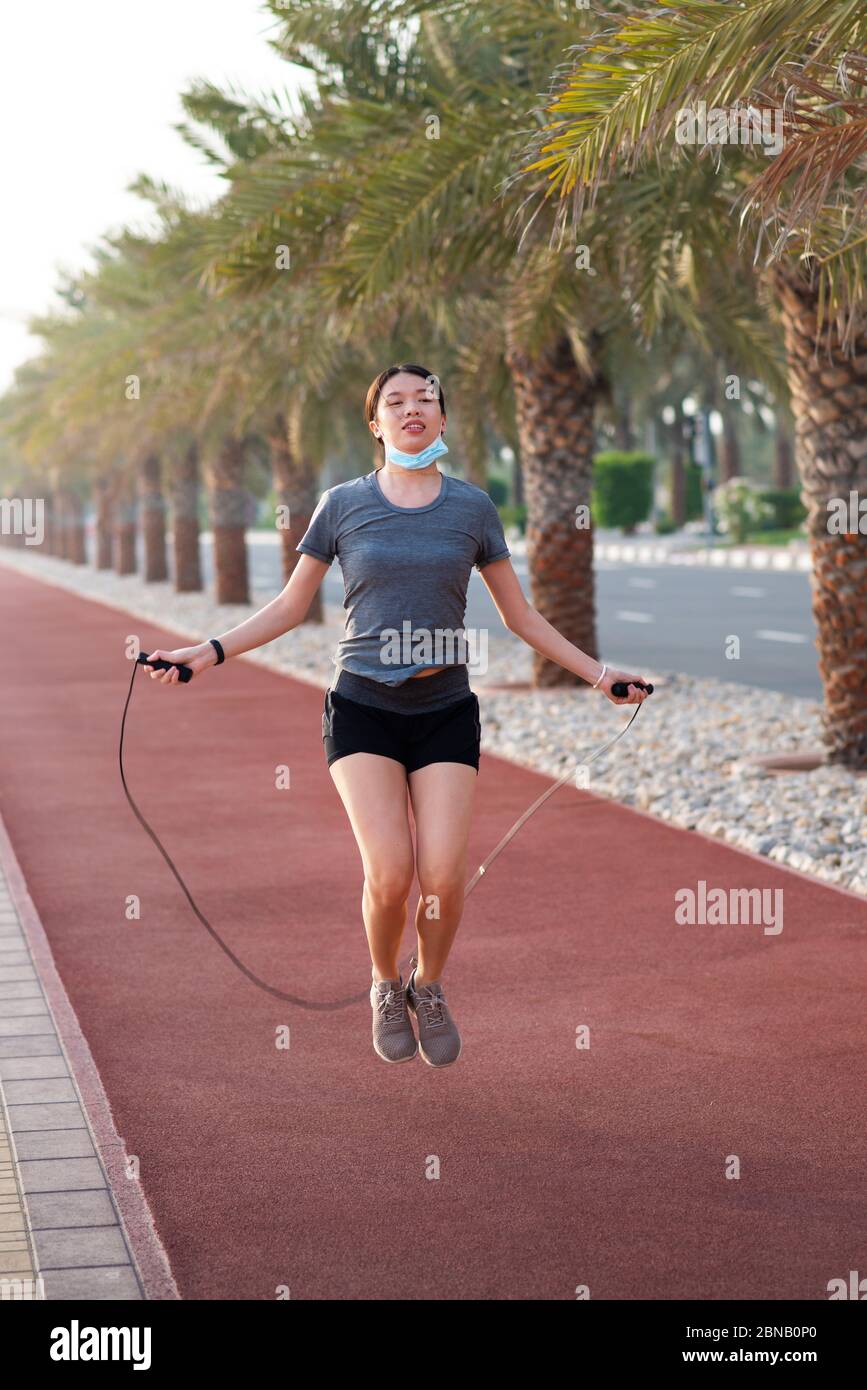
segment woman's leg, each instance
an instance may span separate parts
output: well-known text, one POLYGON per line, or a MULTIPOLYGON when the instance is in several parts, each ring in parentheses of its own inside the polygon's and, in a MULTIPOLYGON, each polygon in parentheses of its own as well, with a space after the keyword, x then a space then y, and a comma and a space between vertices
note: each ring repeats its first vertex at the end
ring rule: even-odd
POLYGON ((330 768, 331 776, 344 804, 360 853, 365 874, 362 901, 362 910, 375 980, 398 979, 398 955, 406 918, 407 900, 414 876, 413 847, 408 818, 406 769, 397 760, 361 751, 335 759, 330 768))
POLYGON ((467 849, 475 792, 478 776, 474 767, 462 763, 436 762, 409 773, 409 789, 416 829, 416 864, 421 894, 416 911, 418 946, 417 987, 441 977, 462 915, 467 874, 467 849))

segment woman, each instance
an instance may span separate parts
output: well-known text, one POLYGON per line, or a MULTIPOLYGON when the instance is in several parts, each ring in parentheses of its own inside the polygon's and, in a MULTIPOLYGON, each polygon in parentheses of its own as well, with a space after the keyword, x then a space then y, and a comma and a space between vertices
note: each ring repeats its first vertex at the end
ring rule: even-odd
MULTIPOLYGON (((373 1047, 383 1061, 410 1061, 418 1050, 429 1065, 448 1066, 460 1056, 461 1038, 442 991, 442 976, 462 914, 468 838, 479 762, 480 728, 478 699, 470 688, 463 646, 455 657, 454 636, 462 629, 470 569, 479 568, 505 625, 537 651, 588 681, 616 704, 641 703, 647 693, 634 685, 641 678, 607 668, 566 640, 528 604, 512 566, 499 515, 486 491, 437 470, 435 459, 445 453, 446 401, 438 379, 419 364, 400 364, 381 372, 368 390, 364 416, 383 453, 384 464, 364 476, 338 484, 323 493, 297 550, 302 556, 284 590, 271 603, 217 640, 151 656, 190 666, 195 673, 271 641, 300 624, 335 555, 343 572, 347 620, 337 655, 338 677, 325 695, 322 729, 327 763, 355 835, 364 868, 362 911, 372 964, 373 1047), (421 892, 415 915, 418 945, 405 986, 397 964, 413 874, 417 873, 421 892), (615 680, 630 684, 628 698, 610 694, 615 680), (416 833, 414 854, 406 797, 411 804, 416 833), (410 1015, 418 1022, 417 1042, 410 1015)), ((153 680, 176 685, 179 672, 147 668, 153 680)))

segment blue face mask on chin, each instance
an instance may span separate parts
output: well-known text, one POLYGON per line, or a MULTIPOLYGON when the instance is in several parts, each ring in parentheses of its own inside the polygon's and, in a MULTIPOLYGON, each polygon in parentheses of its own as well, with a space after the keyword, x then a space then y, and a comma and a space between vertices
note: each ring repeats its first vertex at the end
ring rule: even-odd
POLYGON ((433 443, 417 454, 407 453, 386 442, 385 447, 385 456, 387 461, 407 469, 418 469, 426 466, 449 451, 441 435, 433 443))

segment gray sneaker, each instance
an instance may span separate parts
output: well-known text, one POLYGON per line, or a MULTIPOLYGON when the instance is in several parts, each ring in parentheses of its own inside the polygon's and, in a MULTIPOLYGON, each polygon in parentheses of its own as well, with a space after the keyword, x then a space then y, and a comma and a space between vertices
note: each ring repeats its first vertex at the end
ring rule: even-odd
POLYGON ((446 1004, 440 981, 429 982, 416 990, 414 984, 417 965, 417 959, 414 955, 411 960, 412 968, 406 987, 406 996, 409 1009, 416 1015, 419 1039, 419 1050, 424 1061, 433 1066, 440 1067, 454 1063, 460 1056, 462 1046, 459 1032, 446 1004))
POLYGON ((406 989, 403 985, 402 976, 395 980, 386 980, 372 983, 370 997, 373 1014, 372 1036, 374 1049, 383 1060, 392 1063, 402 1062, 414 1058, 418 1049, 416 1038, 406 1007, 406 989))

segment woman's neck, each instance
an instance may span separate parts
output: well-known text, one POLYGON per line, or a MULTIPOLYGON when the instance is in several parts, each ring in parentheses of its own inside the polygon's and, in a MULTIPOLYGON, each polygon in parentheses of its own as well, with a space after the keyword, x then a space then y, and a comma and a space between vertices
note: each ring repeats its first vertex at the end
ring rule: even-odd
POLYGON ((398 479, 419 478, 429 478, 435 476, 439 476, 440 472, 435 461, 420 469, 409 469, 386 462, 378 471, 380 475, 386 474, 390 478, 398 479))

